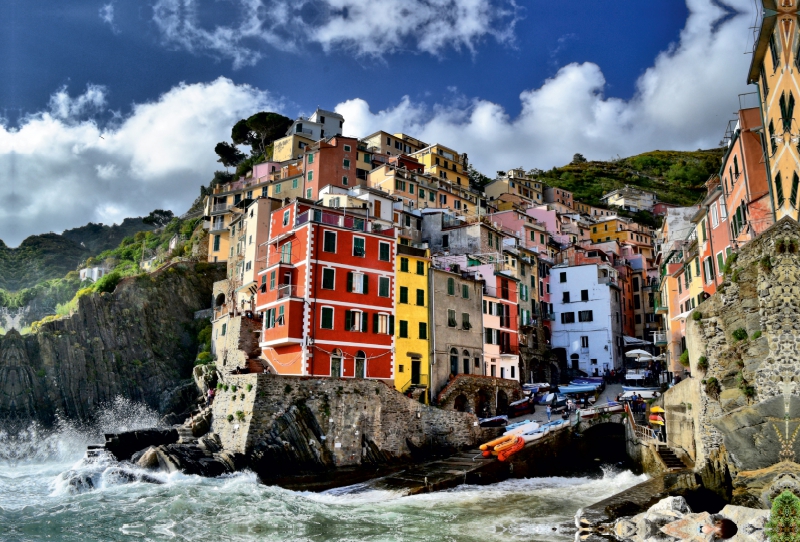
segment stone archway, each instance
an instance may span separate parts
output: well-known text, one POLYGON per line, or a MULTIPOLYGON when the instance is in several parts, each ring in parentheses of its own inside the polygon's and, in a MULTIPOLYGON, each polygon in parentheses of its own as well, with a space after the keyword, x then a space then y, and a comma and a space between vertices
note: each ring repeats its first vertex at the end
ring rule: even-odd
POLYGON ((480 417, 490 417, 492 414, 492 405, 491 394, 484 389, 480 388, 476 394, 475 399, 475 414, 480 417))
POLYGON ((508 413, 508 408, 509 402, 507 394, 502 390, 497 390, 497 396, 496 415, 503 415, 508 413))
POLYGON ((459 394, 455 399, 453 404, 456 411, 461 412, 466 412, 467 410, 468 402, 467 397, 463 394, 459 394))

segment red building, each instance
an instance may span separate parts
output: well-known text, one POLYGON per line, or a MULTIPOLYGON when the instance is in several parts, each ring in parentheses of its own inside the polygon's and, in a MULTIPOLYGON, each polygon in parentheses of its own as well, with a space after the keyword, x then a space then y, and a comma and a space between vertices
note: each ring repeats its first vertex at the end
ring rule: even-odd
POLYGON ((317 200, 319 196, 319 190, 325 186, 330 185, 342 187, 352 187, 360 184, 357 175, 358 147, 358 139, 349 137, 336 136, 326 140, 321 140, 309 148, 305 155, 305 198, 311 200, 317 200))
POLYGON ((359 209, 333 209, 316 205, 306 200, 297 200, 272 213, 267 253, 267 267, 259 273, 261 285, 257 300, 257 310, 264 316, 260 346, 264 357, 276 373, 286 375, 384 379, 393 384, 395 233, 392 229, 373 230, 371 220, 359 209))

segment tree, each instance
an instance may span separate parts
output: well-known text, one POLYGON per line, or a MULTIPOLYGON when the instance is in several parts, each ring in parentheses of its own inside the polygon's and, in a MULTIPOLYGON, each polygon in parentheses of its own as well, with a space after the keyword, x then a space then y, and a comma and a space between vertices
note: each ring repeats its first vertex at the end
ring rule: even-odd
POLYGON ((467 174, 470 184, 475 186, 482 187, 491 182, 492 182, 492 179, 477 170, 470 164, 469 164, 467 168, 467 174))
POLYGON ((143 223, 157 227, 163 226, 169 223, 173 219, 174 215, 172 211, 168 210, 157 209, 152 211, 148 216, 142 219, 143 223))
POLYGON ((251 147, 251 154, 255 156, 267 154, 267 147, 278 138, 283 137, 293 121, 289 118, 273 112, 262 111, 255 114, 246 119, 239 120, 233 127, 231 133, 231 139, 234 145, 247 145, 251 147))
POLYGON ((215 147, 214 151, 219 157, 218 162, 222 163, 226 167, 236 167, 246 156, 234 146, 226 142, 220 142, 215 147))
POLYGON ((587 159, 581 154, 580 153, 576 153, 573 157, 571 164, 587 163, 587 159))

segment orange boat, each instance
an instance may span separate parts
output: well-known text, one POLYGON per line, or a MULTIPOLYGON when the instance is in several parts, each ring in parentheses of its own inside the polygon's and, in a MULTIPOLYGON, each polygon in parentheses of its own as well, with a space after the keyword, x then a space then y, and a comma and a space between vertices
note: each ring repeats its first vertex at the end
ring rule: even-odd
POLYGON ((498 455, 498 460, 502 462, 507 461, 509 457, 524 448, 525 444, 525 440, 521 437, 517 437, 514 443, 510 446, 504 448, 498 455))
POLYGON ((480 450, 490 450, 494 448, 498 445, 510 440, 514 439, 514 435, 504 435, 500 437, 479 446, 480 450))
POLYGON ((520 437, 516 436, 512 436, 510 439, 500 444, 495 446, 491 453, 494 455, 499 455, 499 453, 503 451, 516 445, 517 441, 520 437))

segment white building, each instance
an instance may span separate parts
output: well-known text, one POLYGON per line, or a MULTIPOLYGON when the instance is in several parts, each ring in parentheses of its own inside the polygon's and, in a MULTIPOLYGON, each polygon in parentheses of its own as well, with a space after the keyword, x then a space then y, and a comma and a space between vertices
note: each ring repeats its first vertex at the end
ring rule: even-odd
POLYGON ((317 109, 309 118, 301 117, 294 121, 287 131, 286 135, 301 135, 316 141, 338 135, 342 135, 344 118, 337 113, 320 109, 317 109))
POLYGON ((612 207, 619 207, 631 212, 636 212, 644 210, 651 211, 658 201, 655 193, 650 192, 626 185, 623 188, 615 190, 601 197, 601 201, 612 207))
POLYGON ((98 267, 84 268, 79 271, 80 281, 90 280, 95 282, 104 275, 108 274, 109 270, 104 267, 96 266, 98 267))
POLYGON ((623 345, 622 320, 620 304, 621 295, 616 270, 608 264, 587 264, 568 267, 564 265, 552 267, 550 275, 550 297, 555 315, 552 325, 552 348, 558 356, 557 349, 564 349, 568 368, 580 370, 588 375, 602 375, 605 370, 618 369, 623 366, 623 345))
POLYGON ((394 210, 395 198, 388 194, 372 188, 360 186, 346 188, 333 185, 327 185, 319 190, 319 199, 323 201, 324 206, 336 208, 360 208, 369 209, 369 215, 375 219, 376 223, 385 228, 390 228, 394 226, 394 210))

